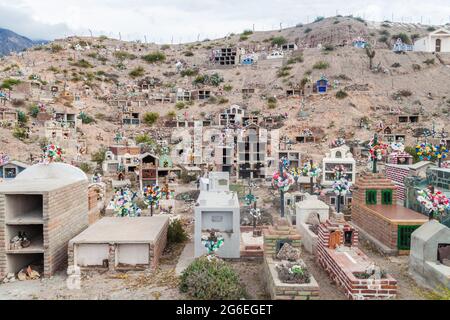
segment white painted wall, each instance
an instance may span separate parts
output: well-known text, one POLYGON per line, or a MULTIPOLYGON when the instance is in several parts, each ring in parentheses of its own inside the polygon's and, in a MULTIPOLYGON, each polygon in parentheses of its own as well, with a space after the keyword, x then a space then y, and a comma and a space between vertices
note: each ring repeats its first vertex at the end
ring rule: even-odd
POLYGON ((81 267, 88 266, 99 266, 103 264, 103 260, 108 259, 109 255, 109 244, 79 244, 74 246, 74 264, 81 267))
POLYGON ((116 262, 130 265, 147 264, 149 263, 149 244, 119 244, 117 250, 116 262))

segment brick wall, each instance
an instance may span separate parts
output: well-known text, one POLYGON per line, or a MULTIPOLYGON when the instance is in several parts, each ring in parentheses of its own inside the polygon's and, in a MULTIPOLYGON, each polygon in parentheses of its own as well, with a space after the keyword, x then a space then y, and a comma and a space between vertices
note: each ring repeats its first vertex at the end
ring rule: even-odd
MULTIPOLYGON (((397 285, 397 281, 389 275, 382 279, 360 279, 356 278, 351 270, 345 268, 337 262, 333 255, 334 249, 329 248, 329 241, 332 224, 328 222, 319 226, 318 250, 317 248, 318 261, 327 272, 332 280, 344 289, 346 296, 350 299, 360 300, 379 299, 387 299, 396 297, 397 285)), ((358 235, 357 230, 353 230, 352 249, 357 255, 367 261, 369 261, 363 252, 356 247, 358 242, 358 235)), ((344 231, 352 229, 349 225, 344 225, 344 231)), ((341 235, 340 243, 343 244, 343 238, 341 235)), ((356 268, 352 266, 352 270, 356 268)))
POLYGON ((167 235, 169 223, 168 219, 166 223, 164 226, 157 237, 155 241, 155 242, 150 245, 150 250, 149 254, 150 260, 150 266, 152 269, 156 269, 159 265, 159 260, 162 254, 167 242, 167 235))
POLYGON ((88 201, 87 192, 88 182, 82 181, 45 194, 43 198, 44 220, 44 276, 49 276, 53 275, 55 271, 66 265, 67 261, 68 241, 88 227, 88 201))
POLYGON ((355 185, 355 189, 353 193, 352 212, 352 221, 358 226, 385 245, 392 249, 397 249, 397 226, 384 219, 371 209, 370 205, 366 205, 366 200, 365 198, 366 190, 377 190, 377 204, 381 204, 381 190, 386 189, 393 189, 392 199, 392 203, 396 203, 397 199, 397 186, 389 178, 385 178, 382 174, 375 174, 371 173, 363 176, 358 179, 355 185))
POLYGON ((294 247, 300 249, 301 245, 301 237, 298 232, 295 228, 288 224, 286 220, 281 220, 273 224, 275 226, 270 226, 266 229, 263 229, 264 253, 270 256, 274 256, 276 253, 276 248, 278 240, 285 240, 290 241, 290 244, 294 247))
POLYGON ((386 168, 386 177, 392 180, 395 185, 396 185, 397 189, 397 200, 401 202, 405 200, 406 191, 404 183, 405 177, 409 175, 410 171, 409 167, 405 166, 406 167, 392 166, 388 164, 387 164, 385 168, 386 168))
POLYGON ((319 299, 319 286, 315 280, 311 275, 311 279, 310 283, 304 284, 287 284, 283 283, 278 279, 277 272, 275 267, 276 263, 272 258, 266 255, 264 258, 264 275, 266 283, 266 287, 270 295, 272 300, 315 300, 319 299))
POLYGON ((365 204, 365 194, 366 190, 377 190, 377 203, 381 205, 381 190, 388 189, 392 189, 393 191, 392 199, 394 204, 397 199, 397 186, 389 179, 385 177, 379 173, 375 174, 371 173, 367 173, 357 179, 353 193, 353 200, 352 204, 357 203, 365 204))
POLYGON ((385 245, 392 249, 397 249, 397 225, 393 224, 379 216, 376 212, 372 211, 369 206, 362 206, 359 204, 354 204, 352 207, 352 221, 358 226, 385 245))
MULTIPOLYGON (((88 182, 81 181, 50 192, 41 192, 43 201, 43 238, 44 260, 44 271, 43 276, 48 277, 54 274, 58 270, 66 266, 67 262, 68 242, 82 231, 88 226, 88 205, 87 190, 88 182)), ((0 194, 0 277, 5 276, 7 267, 6 260, 6 242, 10 240, 5 238, 5 196, 0 194)))

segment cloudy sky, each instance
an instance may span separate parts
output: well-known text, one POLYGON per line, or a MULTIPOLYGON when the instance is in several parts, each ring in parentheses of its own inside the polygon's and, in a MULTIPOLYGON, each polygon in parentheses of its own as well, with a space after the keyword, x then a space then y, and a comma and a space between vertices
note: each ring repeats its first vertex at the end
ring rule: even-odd
POLYGON ((90 30, 95 35, 106 35, 110 37, 118 38, 120 33, 123 40, 144 40, 145 35, 148 42, 169 43, 173 40, 174 43, 221 37, 231 32, 238 33, 246 29, 267 30, 279 28, 281 22, 283 27, 293 26, 298 23, 312 22, 316 16, 353 15, 376 21, 391 20, 394 14, 394 21, 419 22, 438 25, 450 22, 450 6, 447 0, 320 0, 311 1, 301 0, 128 0, 13 0, 0 0, 0 28, 6 28, 33 39, 46 39, 50 40, 70 35, 89 35, 90 30))

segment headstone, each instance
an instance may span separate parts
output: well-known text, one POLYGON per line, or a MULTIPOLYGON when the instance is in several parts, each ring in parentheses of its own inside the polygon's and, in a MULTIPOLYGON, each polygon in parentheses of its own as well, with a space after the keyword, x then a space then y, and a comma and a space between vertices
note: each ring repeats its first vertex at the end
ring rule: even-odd
POLYGON ((277 259, 281 260, 296 261, 299 259, 300 259, 300 250, 291 246, 289 243, 285 243, 278 253, 277 255, 277 259))

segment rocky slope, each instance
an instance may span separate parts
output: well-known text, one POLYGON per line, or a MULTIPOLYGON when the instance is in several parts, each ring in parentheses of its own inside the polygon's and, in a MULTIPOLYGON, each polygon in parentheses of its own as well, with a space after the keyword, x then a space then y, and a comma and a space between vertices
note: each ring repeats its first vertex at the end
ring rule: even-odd
MULTIPOLYGON (((112 142, 115 132, 120 129, 129 137, 148 132, 171 133, 162 128, 164 122, 175 115, 202 118, 215 117, 228 106, 236 104, 246 107, 248 111, 265 115, 283 114, 287 119, 281 128, 282 134, 294 139, 302 129, 317 128, 323 131, 323 137, 315 144, 301 145, 305 152, 319 160, 323 157, 333 139, 344 137, 348 140, 368 140, 380 124, 407 135, 407 145, 414 145, 413 130, 419 127, 431 127, 433 121, 439 130, 449 124, 450 92, 446 83, 450 82, 450 55, 443 53, 438 57, 430 53, 409 52, 397 55, 389 48, 398 36, 414 39, 429 33, 430 26, 384 22, 380 23, 367 22, 351 17, 335 17, 278 31, 249 32, 220 39, 185 44, 161 45, 119 41, 103 37, 97 38, 70 37, 27 50, 22 56, 8 56, 0 62, 0 81, 13 77, 26 81, 37 76, 43 84, 63 86, 73 95, 82 97, 78 104, 59 99, 51 106, 89 114, 96 122, 83 125, 79 133, 88 142, 88 152, 83 158, 88 161, 92 152, 112 142), (209 88, 215 98, 204 101, 194 101, 181 107, 175 103, 155 103, 137 108, 139 113, 158 112, 161 119, 153 126, 142 125, 138 128, 121 128, 114 117, 117 107, 110 106, 104 101, 116 97, 136 96, 136 85, 144 78, 157 78, 159 83, 152 93, 173 92, 179 89, 209 88), (269 53, 276 48, 273 44, 282 37, 284 42, 296 42, 300 50, 287 54, 283 60, 261 60, 254 66, 217 67, 209 62, 212 49, 230 46, 245 48, 247 52, 269 53), (286 91, 318 80, 322 76, 328 77, 332 85, 327 94, 287 98, 286 91), (359 49, 343 44, 357 37, 363 37, 371 43, 376 52, 373 63, 377 70, 369 70, 369 59, 364 49, 359 49), (217 86, 193 84, 199 76, 217 73, 225 80, 217 86), (396 118, 397 113, 420 114, 422 122, 413 124, 399 124, 396 118), (145 55, 162 52, 165 58, 160 61, 145 61, 145 55), (242 88, 256 88, 255 94, 248 96, 242 94, 242 88), (176 69, 177 60, 183 62, 184 73, 176 69), (364 118, 369 128, 359 128, 358 123, 364 118), (336 95, 343 90, 347 96, 336 95), (84 49, 75 50, 76 45, 84 49), (86 95, 86 87, 91 90, 86 95), (104 141, 98 140, 100 134, 104 141)), ((4 150, 14 158, 26 160, 30 152, 38 152, 42 129, 31 125, 32 137, 24 142, 14 139, 12 128, 0 128, 0 151, 4 150)), ((28 113, 36 101, 29 99, 14 105, 9 101, 8 106, 28 113)))

